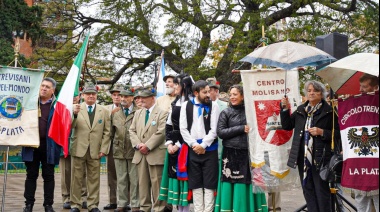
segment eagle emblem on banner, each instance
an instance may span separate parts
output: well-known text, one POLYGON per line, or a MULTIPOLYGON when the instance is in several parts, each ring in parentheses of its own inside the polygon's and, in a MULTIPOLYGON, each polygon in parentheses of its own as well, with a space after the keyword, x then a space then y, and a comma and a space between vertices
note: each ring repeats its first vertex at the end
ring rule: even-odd
POLYGON ((361 131, 361 135, 357 133, 358 129, 357 128, 353 128, 348 131, 348 135, 349 144, 351 145, 350 149, 354 149, 355 154, 362 156, 374 155, 378 150, 373 147, 379 147, 379 127, 373 127, 371 130, 371 134, 370 136, 368 127, 363 127, 358 130, 361 131))

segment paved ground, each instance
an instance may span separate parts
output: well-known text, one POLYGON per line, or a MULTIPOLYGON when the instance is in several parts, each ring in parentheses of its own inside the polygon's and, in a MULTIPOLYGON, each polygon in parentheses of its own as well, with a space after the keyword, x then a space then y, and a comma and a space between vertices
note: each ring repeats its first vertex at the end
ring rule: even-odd
MULTIPOLYGON (((4 210, 5 212, 12 211, 17 211, 21 212, 24 205, 24 201, 23 192, 24 188, 25 174, 8 174, 7 186, 6 190, 5 199, 5 205, 4 210)), ((300 207, 305 204, 301 189, 297 189, 295 190, 286 192, 282 192, 282 211, 294 211, 300 207)), ((61 197, 60 192, 61 192, 60 185, 60 174, 56 174, 55 200, 54 209, 58 212, 68 212, 69 210, 62 209, 61 197)), ((38 180, 38 185, 36 195, 36 202, 34 207, 34 211, 39 212, 44 212, 42 205, 43 201, 42 184, 42 180, 41 176, 38 180)), ((107 204, 106 175, 102 173, 101 178, 100 201, 99 209, 101 209, 107 204)), ((4 175, 0 173, 0 187, 2 192, 4 180, 4 175)), ((1 192, 0 196, 2 197, 3 193, 1 192)), ((88 210, 80 210, 84 212, 88 210)), ((350 199, 352 202, 354 200, 350 199)))

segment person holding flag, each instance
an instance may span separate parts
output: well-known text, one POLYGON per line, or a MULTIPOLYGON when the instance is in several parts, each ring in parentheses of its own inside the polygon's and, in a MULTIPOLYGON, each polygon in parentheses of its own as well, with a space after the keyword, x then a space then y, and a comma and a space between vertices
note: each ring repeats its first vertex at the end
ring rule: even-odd
POLYGON ((98 89, 94 84, 89 82, 84 87, 83 91, 84 103, 75 105, 73 112, 74 116, 72 124, 72 128, 74 131, 74 139, 70 148, 70 152, 72 161, 72 182, 70 199, 71 201, 71 212, 80 212, 79 207, 81 207, 81 193, 83 173, 87 172, 87 190, 88 188, 87 206, 90 212, 101 212, 98 208, 99 202, 100 174, 100 159, 109 153, 110 145, 110 126, 111 128, 110 112, 104 107, 96 103, 98 89))
POLYGON ((64 156, 67 157, 69 152, 69 146, 68 144, 71 131, 71 125, 73 113, 73 97, 78 96, 79 94, 79 84, 81 72, 84 60, 86 55, 89 37, 89 33, 85 39, 79 52, 62 87, 56 103, 54 107, 55 109, 53 118, 51 126, 48 132, 48 136, 52 139, 58 144, 63 147, 64 156))
POLYGON ((54 169, 55 165, 59 164, 59 160, 61 148, 51 139, 46 135, 51 125, 52 118, 54 113, 54 109, 53 105, 55 100, 54 94, 56 86, 56 81, 51 78, 44 78, 40 86, 39 103, 39 128, 40 144, 38 148, 28 147, 22 147, 22 159, 25 163, 27 175, 26 173, 24 196, 26 198, 24 212, 32 212, 35 200, 35 195, 40 165, 42 169, 42 176, 44 180, 44 201, 43 205, 46 212, 55 212, 52 206, 54 201, 54 190, 55 186, 54 173, 54 169))

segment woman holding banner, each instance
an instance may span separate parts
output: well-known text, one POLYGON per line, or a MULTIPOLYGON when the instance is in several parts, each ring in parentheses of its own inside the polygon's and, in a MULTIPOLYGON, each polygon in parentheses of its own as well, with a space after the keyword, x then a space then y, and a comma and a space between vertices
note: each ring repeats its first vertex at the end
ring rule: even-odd
POLYGON ((299 173, 305 199, 307 203, 307 208, 309 212, 326 212, 331 211, 331 204, 329 183, 321 179, 319 175, 319 169, 323 166, 329 163, 331 156, 331 145, 333 128, 335 128, 334 138, 339 138, 339 127, 337 118, 333 113, 332 107, 325 101, 326 89, 322 83, 315 81, 309 81, 305 83, 304 92, 308 100, 302 105, 298 107, 296 111, 291 114, 289 110, 290 106, 287 98, 283 98, 282 103, 281 120, 282 126, 284 130, 294 130, 294 134, 292 146, 288 162, 288 166, 295 168, 298 166, 299 173), (333 116, 335 120, 333 123, 333 116))
POLYGON ((189 212, 188 191, 187 173, 179 168, 180 164, 184 164, 187 162, 180 159, 181 155, 187 156, 185 149, 184 141, 180 133, 179 125, 181 106, 191 98, 193 81, 191 77, 186 74, 180 74, 174 78, 174 87, 177 97, 172 103, 172 108, 169 114, 166 126, 166 144, 168 149, 165 160, 163 176, 162 177, 159 200, 165 200, 169 204, 178 206, 178 212, 189 212))
POLYGON ((226 211, 268 211, 264 193, 254 194, 252 191, 252 185, 248 145, 248 135, 250 128, 247 124, 245 111, 243 87, 239 85, 235 85, 230 88, 230 107, 221 112, 218 123, 217 132, 218 136, 223 140, 223 149, 221 161, 221 175, 219 182, 217 196, 217 200, 215 208, 215 212, 226 211))

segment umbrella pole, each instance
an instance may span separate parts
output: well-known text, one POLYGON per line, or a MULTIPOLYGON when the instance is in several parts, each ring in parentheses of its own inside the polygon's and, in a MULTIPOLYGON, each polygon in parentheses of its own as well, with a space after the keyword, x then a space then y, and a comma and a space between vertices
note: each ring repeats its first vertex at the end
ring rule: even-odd
POLYGON ((287 71, 285 71, 285 94, 284 96, 286 99, 287 95, 286 91, 287 87, 287 71))

